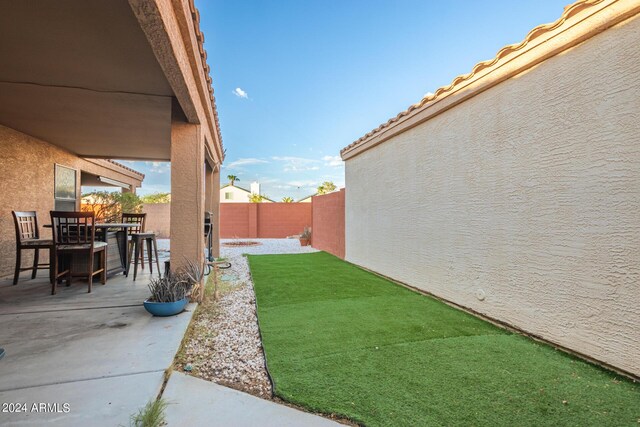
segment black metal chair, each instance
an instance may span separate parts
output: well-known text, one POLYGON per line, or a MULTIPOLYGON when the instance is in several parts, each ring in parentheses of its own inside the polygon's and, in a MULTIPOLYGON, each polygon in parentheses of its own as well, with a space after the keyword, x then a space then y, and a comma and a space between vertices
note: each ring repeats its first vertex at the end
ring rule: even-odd
POLYGON ((30 270, 32 270, 31 279, 36 279, 37 269, 50 269, 50 263, 43 264, 39 263, 39 253, 40 249, 46 249, 51 250, 53 243, 52 239, 40 239, 40 235, 38 226, 37 213, 34 211, 11 211, 14 221, 16 237, 16 261, 13 285, 17 285, 20 272, 30 270), (34 250, 33 265, 29 267, 22 268, 21 264, 23 250, 34 250))
POLYGON ((50 211, 53 234, 54 256, 53 255, 52 295, 56 294, 57 281, 62 277, 66 277, 67 287, 71 284, 72 276, 88 277, 88 292, 91 292, 94 275, 100 274, 101 283, 106 285, 106 278, 107 242, 95 241, 95 212, 72 212, 50 211), (100 268, 94 271, 94 256, 97 252, 100 256, 100 268), (70 258, 68 265, 62 262, 63 257, 70 258), (64 264, 66 269, 60 273, 59 268, 64 264))
POLYGON ((129 228, 129 257, 127 266, 129 266, 134 257, 134 272, 133 279, 135 282, 137 275, 138 261, 140 261, 142 269, 144 269, 144 246, 146 242, 149 269, 151 274, 153 274, 153 260, 154 254, 158 273, 161 274, 159 263, 157 245, 156 234, 152 232, 145 232, 146 220, 146 213, 123 213, 122 218, 122 223, 130 223, 139 224, 138 226, 129 228))

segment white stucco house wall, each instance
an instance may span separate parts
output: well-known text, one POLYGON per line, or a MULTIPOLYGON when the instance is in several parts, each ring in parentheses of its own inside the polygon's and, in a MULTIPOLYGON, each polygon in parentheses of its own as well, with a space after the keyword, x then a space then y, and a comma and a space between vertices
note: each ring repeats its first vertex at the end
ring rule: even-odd
MULTIPOLYGON (((256 182, 252 182, 249 190, 235 185, 229 184, 222 186, 220 190, 220 203, 249 203, 250 199, 249 198, 251 194, 260 194, 260 184, 256 182)), ((266 198, 263 199, 263 203, 273 203, 273 200, 266 198)))
POLYGON ((582 1, 570 5, 556 22, 533 29, 521 43, 505 47, 494 58, 476 65, 471 72, 460 76, 341 151, 346 164, 346 260, 395 279, 625 373, 640 377, 640 65, 640 2, 636 0, 582 1))

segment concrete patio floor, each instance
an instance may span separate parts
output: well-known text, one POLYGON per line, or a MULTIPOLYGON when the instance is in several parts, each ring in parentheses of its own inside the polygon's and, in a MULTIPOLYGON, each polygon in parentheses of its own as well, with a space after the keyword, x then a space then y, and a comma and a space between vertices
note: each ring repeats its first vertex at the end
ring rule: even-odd
POLYGON ((23 273, 23 279, 14 287, 9 280, 0 280, 0 346, 6 350, 6 355, 0 362, 0 402, 27 404, 27 413, 0 412, 0 425, 25 425, 106 426, 129 425, 129 417, 158 394, 164 378, 164 371, 170 366, 192 316, 195 305, 190 305, 187 311, 170 318, 154 318, 147 313, 141 304, 148 295, 148 268, 134 281, 121 275, 110 277, 106 285, 94 284, 92 293, 88 294, 86 281, 76 280, 71 287, 59 286, 57 295, 50 295, 50 286, 44 272, 34 280, 28 280, 28 273, 23 273), (69 412, 30 412, 34 403, 60 404, 69 404, 69 412))
MULTIPOLYGON (((78 278, 70 287, 59 285, 57 294, 52 296, 46 273, 42 270, 34 281, 27 272, 22 273, 20 282, 14 287, 10 278, 0 279, 0 346, 7 354, 0 361, 0 404, 26 404, 26 412, 7 412, 0 409, 0 426, 37 426, 45 424, 56 426, 129 426, 131 417, 150 400, 156 398, 188 326, 196 306, 192 304, 181 314, 167 318, 155 318, 147 313, 141 303, 148 297, 148 266, 135 281, 122 275, 111 276, 105 286, 94 282, 92 293, 87 293, 87 282, 78 278), (50 404, 43 412, 39 404, 50 404), (39 410, 33 411, 34 403, 39 410)), ((333 421, 173 371, 162 396, 170 402, 166 412, 168 425, 247 426, 257 425, 292 426, 297 425, 324 426, 337 425, 333 421)), ((168 241, 159 241, 161 267, 168 256, 168 241)), ((278 244, 287 246, 294 243, 282 239, 278 244)))

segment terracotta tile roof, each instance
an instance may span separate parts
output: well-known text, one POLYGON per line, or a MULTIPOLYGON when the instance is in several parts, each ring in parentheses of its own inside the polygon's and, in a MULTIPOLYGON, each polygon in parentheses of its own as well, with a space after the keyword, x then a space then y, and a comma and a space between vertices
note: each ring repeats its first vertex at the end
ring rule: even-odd
POLYGON ((124 165, 116 161, 109 159, 103 159, 119 167, 134 173, 138 175, 143 179, 144 179, 145 175, 142 173, 138 171, 124 165))
POLYGON ((366 134, 340 151, 341 155, 356 148, 377 135, 384 130, 394 126, 402 121, 410 114, 416 110, 428 108, 434 101, 442 99, 452 92, 465 82, 471 79, 479 72, 496 66, 500 60, 509 54, 524 48, 528 43, 537 38, 560 27, 570 18, 583 10, 603 2, 605 0, 579 0, 574 3, 565 7, 562 15, 554 22, 537 26, 529 32, 522 42, 516 44, 508 45, 499 50, 494 58, 479 63, 475 65, 470 73, 457 76, 450 85, 438 88, 434 93, 427 94, 417 103, 412 105, 406 110, 400 113, 375 129, 366 134))
POLYGON ((224 160, 224 148, 222 144, 222 137, 220 129, 219 120, 212 83, 212 79, 210 75, 210 68, 207 62, 207 53, 204 47, 204 35, 200 28, 200 15, 198 10, 195 5, 194 0, 189 0, 189 4, 195 32, 198 43, 198 47, 208 85, 209 97, 211 104, 215 122, 216 130, 222 154, 222 160, 224 160))

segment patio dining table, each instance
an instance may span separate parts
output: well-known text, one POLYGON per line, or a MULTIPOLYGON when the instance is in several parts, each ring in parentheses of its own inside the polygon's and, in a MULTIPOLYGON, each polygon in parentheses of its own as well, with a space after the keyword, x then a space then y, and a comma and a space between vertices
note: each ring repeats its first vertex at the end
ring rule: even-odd
MULTIPOLYGON (((141 224, 129 223, 97 223, 93 225, 96 229, 96 240, 102 241, 108 243, 107 260, 107 277, 124 272, 127 276, 129 271, 128 256, 129 245, 127 237, 129 228, 137 227, 141 224)), ((52 228, 52 224, 45 224, 44 228, 52 228)))

